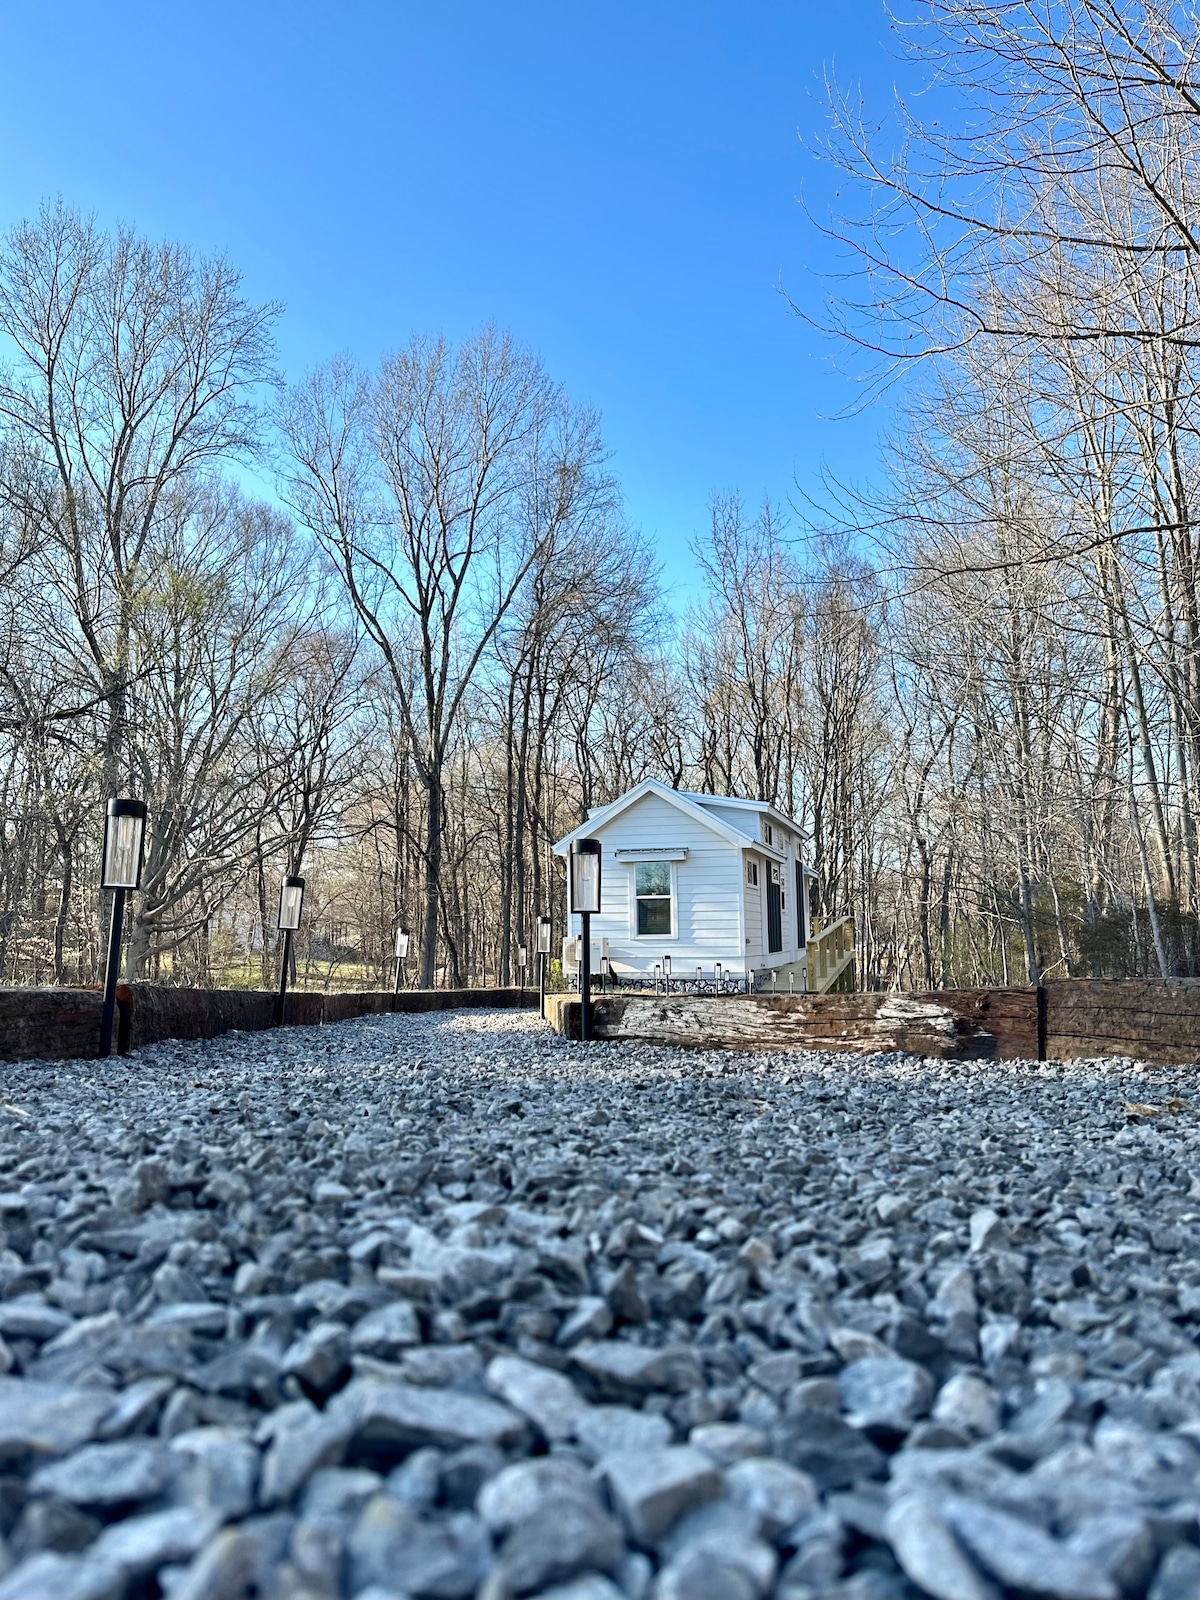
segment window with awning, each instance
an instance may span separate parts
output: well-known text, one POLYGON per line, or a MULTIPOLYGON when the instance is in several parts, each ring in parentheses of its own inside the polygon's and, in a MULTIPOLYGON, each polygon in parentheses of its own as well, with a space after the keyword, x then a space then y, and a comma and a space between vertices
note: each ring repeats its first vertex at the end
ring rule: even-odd
POLYGON ((670 936, 673 927, 672 900, 672 878, 670 862, 665 861, 638 862, 635 867, 636 926, 638 935, 651 935, 670 936))

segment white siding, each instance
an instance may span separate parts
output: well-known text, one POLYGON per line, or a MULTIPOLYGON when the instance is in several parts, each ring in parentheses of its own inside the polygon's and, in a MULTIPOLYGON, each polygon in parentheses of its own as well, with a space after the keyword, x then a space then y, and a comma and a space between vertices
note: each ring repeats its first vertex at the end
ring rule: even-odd
POLYGON ((705 802, 704 809, 725 824, 751 839, 760 839, 759 814, 747 808, 727 807, 705 802))
MULTIPOLYGON (((602 845, 602 912, 592 918, 592 938, 609 940, 609 954, 617 973, 648 972, 669 953, 676 976, 688 976, 698 963, 708 969, 716 959, 727 965, 742 961, 738 915, 738 896, 744 870, 741 850, 700 821, 681 812, 667 800, 648 793, 610 823, 594 830, 602 845), (636 937, 633 864, 616 861, 616 850, 668 848, 683 846, 689 851, 686 859, 674 863, 676 929, 673 937, 636 937)), ((579 932, 578 918, 572 918, 572 932, 579 932)))
POLYGON ((796 858, 796 839, 789 831, 780 842, 787 858, 782 865, 782 886, 786 902, 783 913, 783 930, 784 953, 800 953, 797 937, 796 858))
POLYGON ((744 863, 742 870, 742 878, 745 912, 745 955, 754 958, 761 957, 765 951, 764 926, 764 880, 766 869, 766 861, 755 855, 754 859, 758 864, 759 885, 755 886, 747 882, 744 863))

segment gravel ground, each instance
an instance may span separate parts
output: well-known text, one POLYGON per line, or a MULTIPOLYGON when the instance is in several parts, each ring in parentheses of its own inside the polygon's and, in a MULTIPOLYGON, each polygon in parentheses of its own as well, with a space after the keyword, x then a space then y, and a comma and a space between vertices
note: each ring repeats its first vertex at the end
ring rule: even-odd
POLYGON ((1122 1061, 954 1066, 902 1056, 752 1055, 567 1044, 524 1014, 463 1012, 160 1045, 119 1061, 0 1067, 0 1600, 235 1600, 244 1596, 602 1600, 862 1600, 1200 1596, 1200 1202, 1191 1073, 1122 1061))

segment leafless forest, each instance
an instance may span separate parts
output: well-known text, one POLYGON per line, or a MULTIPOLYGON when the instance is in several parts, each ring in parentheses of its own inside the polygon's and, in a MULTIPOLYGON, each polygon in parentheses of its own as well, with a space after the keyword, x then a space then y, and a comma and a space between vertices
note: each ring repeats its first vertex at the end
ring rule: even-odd
POLYGON ((413 928, 414 983, 507 980, 540 912, 561 913, 562 888, 548 845, 594 806, 652 773, 678 786, 765 797, 807 822, 827 915, 855 914, 867 983, 884 987, 1036 981, 1039 975, 1182 975, 1200 971, 1200 533, 1191 510, 1200 480, 1200 21, 1190 5, 924 0, 904 42, 934 85, 923 122, 901 104, 891 124, 834 85, 824 157, 840 166, 840 215, 814 220, 846 253, 826 319, 837 356, 901 402, 873 489, 838 486, 785 510, 722 492, 694 552, 704 595, 683 618, 668 613, 655 552, 625 518, 596 417, 508 335, 486 329, 462 345, 414 337, 370 372, 339 359, 294 383, 274 367, 275 307, 249 304, 231 266, 51 207, 7 234, 0 263, 0 982, 94 982, 100 960, 99 830, 106 797, 134 793, 152 808, 144 890, 135 897, 127 972, 168 982, 271 983, 278 877, 299 869, 310 883, 299 963, 311 982, 379 984, 399 920, 413 928))

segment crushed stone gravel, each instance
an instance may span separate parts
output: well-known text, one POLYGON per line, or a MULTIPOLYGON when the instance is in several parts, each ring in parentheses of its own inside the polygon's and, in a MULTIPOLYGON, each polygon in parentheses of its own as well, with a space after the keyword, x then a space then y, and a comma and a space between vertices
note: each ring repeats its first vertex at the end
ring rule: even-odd
POLYGON ((0 1600, 333 1600, 767 1600, 1176 1599, 1200 1594, 1200 1110, 1192 1068, 1149 1069, 1132 1060, 958 1065, 897 1055, 751 1054, 565 1042, 527 1013, 475 1011, 394 1017, 150 1047, 122 1060, 6 1065, 0 1090, 0 1600))

